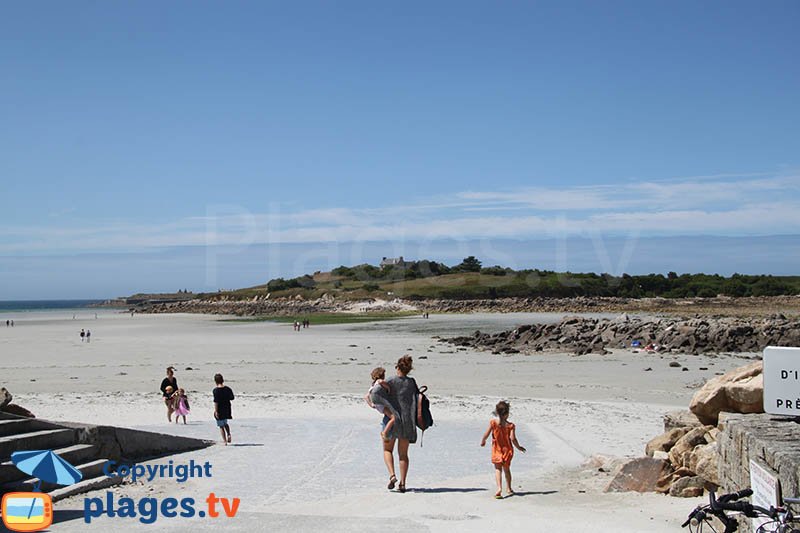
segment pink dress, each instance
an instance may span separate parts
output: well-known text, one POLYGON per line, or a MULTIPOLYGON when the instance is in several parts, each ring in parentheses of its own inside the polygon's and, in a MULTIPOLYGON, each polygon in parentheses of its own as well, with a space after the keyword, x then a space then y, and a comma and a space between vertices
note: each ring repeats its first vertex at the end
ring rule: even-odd
POLYGON ((184 416, 190 413, 190 409, 188 403, 188 399, 184 396, 179 396, 176 403, 175 414, 179 416, 184 416))

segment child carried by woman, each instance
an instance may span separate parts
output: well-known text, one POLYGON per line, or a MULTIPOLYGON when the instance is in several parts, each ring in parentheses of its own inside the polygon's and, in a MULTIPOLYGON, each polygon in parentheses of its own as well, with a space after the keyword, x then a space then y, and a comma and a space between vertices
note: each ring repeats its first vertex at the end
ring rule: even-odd
POLYGON ((381 437, 385 441, 389 441, 388 435, 395 422, 396 417, 394 411, 390 406, 388 396, 391 390, 390 386, 385 380, 385 369, 382 367, 376 367, 371 373, 372 385, 365 397, 365 400, 370 407, 375 409, 383 415, 381 437))

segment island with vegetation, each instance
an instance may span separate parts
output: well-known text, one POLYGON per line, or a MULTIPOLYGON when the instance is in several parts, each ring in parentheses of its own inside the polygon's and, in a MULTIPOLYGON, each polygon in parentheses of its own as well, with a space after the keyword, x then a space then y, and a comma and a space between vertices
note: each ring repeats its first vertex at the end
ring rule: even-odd
POLYGON ((278 278, 253 287, 209 293, 193 293, 183 290, 173 294, 138 294, 124 300, 133 311, 154 313, 187 312, 234 315, 241 317, 282 317, 289 320, 296 316, 335 314, 369 314, 386 318, 420 312, 581 312, 652 311, 677 314, 708 313, 755 315, 800 310, 800 276, 692 274, 670 272, 666 274, 628 275, 562 272, 536 269, 515 270, 500 266, 483 266, 478 258, 469 255, 459 264, 450 266, 434 261, 384 260, 380 266, 366 264, 338 267, 329 272, 317 272, 290 279, 278 278))

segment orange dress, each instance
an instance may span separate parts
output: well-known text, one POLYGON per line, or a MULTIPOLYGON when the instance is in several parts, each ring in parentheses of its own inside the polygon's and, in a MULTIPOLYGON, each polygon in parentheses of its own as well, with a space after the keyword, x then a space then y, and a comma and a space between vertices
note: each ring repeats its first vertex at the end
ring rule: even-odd
POLYGON ((509 467, 514 454, 514 449, 511 440, 511 431, 515 428, 514 424, 509 422, 504 427, 497 419, 492 419, 490 423, 492 438, 492 463, 509 467))

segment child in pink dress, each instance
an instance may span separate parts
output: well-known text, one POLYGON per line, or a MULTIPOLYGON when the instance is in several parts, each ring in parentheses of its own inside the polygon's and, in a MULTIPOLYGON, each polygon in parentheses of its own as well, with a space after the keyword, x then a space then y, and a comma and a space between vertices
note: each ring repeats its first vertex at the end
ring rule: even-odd
POLYGON ((179 417, 183 417, 184 424, 186 424, 186 415, 189 414, 190 410, 188 399, 183 388, 179 388, 175 396, 175 410, 174 412, 176 425, 179 421, 179 417))

